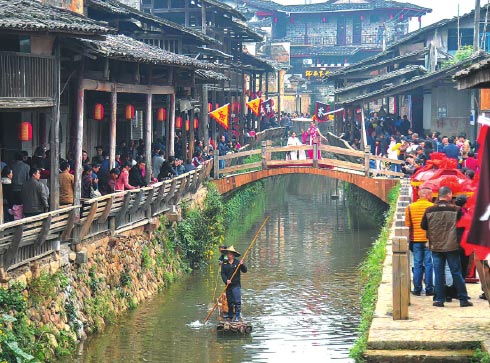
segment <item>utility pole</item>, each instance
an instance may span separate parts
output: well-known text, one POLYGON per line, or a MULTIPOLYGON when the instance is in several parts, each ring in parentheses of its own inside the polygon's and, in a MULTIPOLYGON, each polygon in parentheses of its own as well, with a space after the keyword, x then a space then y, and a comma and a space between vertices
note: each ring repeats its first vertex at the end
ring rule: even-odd
MULTIPOLYGON (((477 106, 476 101, 478 96, 478 92, 476 89, 472 89, 471 94, 471 111, 472 123, 469 124, 473 126, 470 131, 470 136, 472 140, 476 140, 478 135, 477 110, 477 106)), ((474 35, 473 48, 474 54, 480 50, 479 44, 480 32, 480 0, 475 0, 475 5, 474 28, 474 35)))

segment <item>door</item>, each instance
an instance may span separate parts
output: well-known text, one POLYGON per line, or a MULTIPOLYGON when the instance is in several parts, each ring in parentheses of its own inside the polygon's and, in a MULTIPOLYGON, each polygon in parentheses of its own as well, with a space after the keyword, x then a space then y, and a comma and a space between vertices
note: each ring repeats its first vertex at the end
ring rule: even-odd
POLYGON ((362 22, 359 16, 354 16, 353 21, 353 27, 352 44, 356 45, 360 45, 362 42, 362 22))
POLYGON ((337 45, 346 45, 346 20, 344 16, 339 16, 337 19, 337 45))

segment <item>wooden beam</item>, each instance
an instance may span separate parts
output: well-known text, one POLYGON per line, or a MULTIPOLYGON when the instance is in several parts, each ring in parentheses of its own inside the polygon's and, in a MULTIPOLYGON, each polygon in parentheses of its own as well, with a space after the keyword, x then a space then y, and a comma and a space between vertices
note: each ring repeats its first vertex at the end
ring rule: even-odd
POLYGON ((0 97, 0 109, 9 109, 32 108, 49 108, 54 106, 55 102, 54 98, 24 98, 4 97, 0 97))
MULTIPOLYGON (((174 87, 170 85, 166 86, 148 85, 131 84, 115 83, 116 87, 116 92, 120 93, 141 94, 157 94, 162 95, 171 94, 175 92, 174 87)), ((113 87, 114 83, 110 82, 94 80, 90 79, 84 79, 82 85, 85 90, 90 90, 104 92, 112 92, 113 87)))
POLYGON ((106 223, 111 211, 114 200, 114 195, 111 195, 111 198, 108 199, 103 213, 102 214, 98 219, 98 223, 101 224, 106 223))
POLYGON ((41 229, 41 230, 36 241, 36 246, 40 246, 44 244, 46 240, 50 230, 52 218, 52 214, 49 214, 46 219, 44 219, 41 229))
POLYGON ((120 227, 123 223, 124 218, 128 210, 130 201, 131 199, 131 194, 128 192, 125 193, 124 198, 122 206, 116 217, 116 228, 120 227))
POLYGON ((78 212, 77 211, 78 208, 74 208, 76 209, 72 209, 69 213, 69 216, 67 220, 65 229, 64 229, 62 235, 61 233, 60 239, 62 242, 67 241, 70 237, 75 224, 76 217, 78 212))
POLYGON ((80 239, 83 239, 88 233, 95 217, 95 215, 97 211, 98 206, 98 202, 96 199, 92 204, 88 215, 87 218, 83 224, 80 233, 80 239))
POLYGON ((10 244, 7 250, 3 256, 3 267, 6 272, 14 261, 20 246, 22 239, 24 225, 21 224, 16 227, 10 244))

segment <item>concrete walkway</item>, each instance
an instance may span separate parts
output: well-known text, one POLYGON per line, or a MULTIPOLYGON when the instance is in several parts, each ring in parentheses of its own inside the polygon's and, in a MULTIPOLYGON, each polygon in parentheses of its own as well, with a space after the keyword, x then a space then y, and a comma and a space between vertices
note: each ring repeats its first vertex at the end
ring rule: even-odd
POLYGON ((475 347, 482 345, 482 351, 490 347, 490 308, 487 301, 479 299, 481 292, 480 284, 467 284, 468 292, 474 307, 461 308, 457 299, 450 303, 446 303, 444 308, 432 307, 432 297, 410 295, 409 319, 394 321, 392 317, 392 246, 389 240, 384 266, 382 280, 378 293, 378 300, 373 321, 370 329, 366 357, 368 361, 379 362, 445 362, 454 361, 461 362, 468 361, 475 351, 475 347))

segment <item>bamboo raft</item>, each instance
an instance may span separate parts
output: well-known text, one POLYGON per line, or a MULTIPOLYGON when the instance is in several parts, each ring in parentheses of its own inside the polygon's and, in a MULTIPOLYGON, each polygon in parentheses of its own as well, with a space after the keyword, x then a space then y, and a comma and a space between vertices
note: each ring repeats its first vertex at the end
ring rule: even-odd
POLYGON ((217 332, 225 334, 229 333, 240 334, 246 335, 244 334, 249 334, 252 332, 253 328, 251 324, 246 322, 241 321, 237 322, 233 322, 228 320, 220 320, 222 321, 218 321, 217 328, 217 332))

